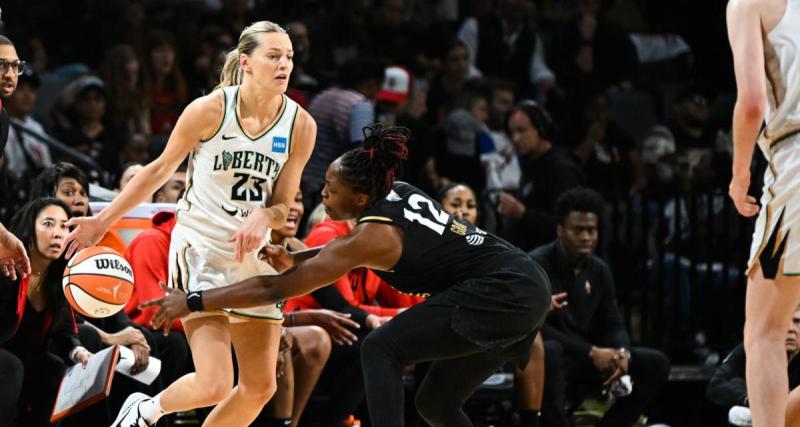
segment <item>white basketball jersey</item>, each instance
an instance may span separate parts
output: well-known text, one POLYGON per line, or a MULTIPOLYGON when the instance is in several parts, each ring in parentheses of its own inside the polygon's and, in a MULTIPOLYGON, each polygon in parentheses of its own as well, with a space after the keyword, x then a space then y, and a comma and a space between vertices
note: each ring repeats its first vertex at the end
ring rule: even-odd
MULTIPOLYGON (((249 136, 242 128, 236 110, 239 86, 222 88, 225 101, 224 116, 219 129, 209 140, 200 143, 190 154, 187 187, 183 198, 179 201, 177 209, 177 223, 196 233, 206 246, 233 254, 233 244, 228 241, 254 209, 266 207, 272 195, 274 184, 290 154, 293 127, 299 107, 296 103, 284 95, 278 118, 271 127, 254 137, 249 136)), ((269 238, 269 229, 265 237, 265 243, 269 238)))
POLYGON ((770 149, 774 148, 777 144, 800 131, 800 0, 787 0, 786 9, 784 15, 775 27, 766 36, 764 40, 765 70, 766 70, 768 102, 765 113, 766 127, 759 142, 761 148, 768 159, 770 149))

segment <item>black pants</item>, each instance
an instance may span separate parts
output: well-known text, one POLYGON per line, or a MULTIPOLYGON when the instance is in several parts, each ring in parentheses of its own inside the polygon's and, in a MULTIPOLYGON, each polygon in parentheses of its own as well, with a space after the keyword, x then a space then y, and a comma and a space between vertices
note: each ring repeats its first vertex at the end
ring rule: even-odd
POLYGON ((481 383, 505 363, 518 357, 514 351, 523 346, 515 346, 503 351, 487 351, 454 332, 451 323, 454 308, 423 303, 404 312, 371 333, 362 344, 362 360, 369 412, 373 427, 403 426, 403 368, 409 364, 427 361, 433 361, 416 395, 415 402, 417 410, 425 421, 432 426, 472 426, 471 422, 462 409, 463 404, 481 383))
MULTIPOLYGON (((562 345, 557 341, 545 340, 545 381, 542 414, 542 425, 552 427, 565 427, 571 425, 565 406, 567 398, 577 403, 589 396, 599 396, 602 390, 602 379, 588 356, 578 359, 567 356, 562 345)), ((601 423, 602 426, 632 426, 643 413, 647 405, 667 381, 671 364, 664 354, 656 350, 637 347, 630 350, 632 355, 629 366, 629 371, 633 384, 633 390, 631 394, 616 401, 605 415, 601 423)))
POLYGON ((14 354, 4 349, 0 349, 0 427, 11 427, 16 411, 17 404, 21 391, 23 382, 24 368, 21 360, 14 354))
POLYGON ((17 403, 17 409, 19 417, 18 422, 19 426, 34 427, 44 427, 50 425, 49 421, 63 375, 66 369, 66 364, 60 357, 40 349, 32 349, 23 353, 15 354, 22 363, 24 371, 24 378, 19 399, 17 403))

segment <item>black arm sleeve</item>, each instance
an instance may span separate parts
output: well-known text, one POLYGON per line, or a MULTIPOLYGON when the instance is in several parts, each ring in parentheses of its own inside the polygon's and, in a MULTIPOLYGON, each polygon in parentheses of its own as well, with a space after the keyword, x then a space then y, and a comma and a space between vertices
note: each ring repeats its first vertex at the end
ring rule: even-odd
POLYGON ((746 358, 743 344, 739 344, 725 359, 715 372, 712 377, 707 387, 706 394, 707 398, 714 403, 723 407, 728 408, 739 405, 744 405, 747 394, 745 379, 745 370, 746 358))
POLYGON ((369 313, 357 307, 350 304, 337 290, 334 286, 325 286, 312 292, 311 294, 320 305, 324 308, 350 314, 352 320, 358 323, 363 327, 366 327, 366 319, 369 313))

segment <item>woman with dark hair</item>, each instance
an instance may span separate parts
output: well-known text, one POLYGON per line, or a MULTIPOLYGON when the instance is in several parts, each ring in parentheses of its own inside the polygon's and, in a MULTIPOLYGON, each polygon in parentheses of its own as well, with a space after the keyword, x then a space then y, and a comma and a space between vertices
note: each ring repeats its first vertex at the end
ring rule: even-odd
POLYGON ((188 88, 184 77, 178 65, 177 43, 169 33, 155 29, 149 34, 147 51, 145 61, 147 65, 144 72, 145 82, 148 91, 149 103, 151 110, 151 118, 150 129, 153 134, 169 134, 176 125, 179 114, 188 101, 188 88))
POLYGON ((140 66, 141 62, 132 47, 126 44, 119 44, 109 50, 103 63, 100 68, 100 75, 106 86, 108 98, 108 118, 112 124, 123 128, 129 133, 150 133, 149 100, 146 94, 140 66))
POLYGON ((74 316, 63 294, 61 282, 66 260, 63 256, 69 231, 66 222, 71 216, 69 207, 63 202, 55 198, 40 198, 27 203, 13 218, 10 230, 25 246, 31 261, 31 275, 14 279, 4 277, 0 278, 0 346, 18 358, 24 371, 21 395, 17 403, 18 421, 23 426, 47 426, 63 372, 67 361, 85 364, 92 354, 80 345, 74 316))
POLYGON ((280 247, 270 246, 267 250, 271 263, 285 273, 275 276, 258 276, 224 288, 202 292, 171 291, 166 297, 144 304, 162 306, 154 319, 156 326, 199 310, 211 310, 220 307, 243 307, 302 295, 329 284, 358 266, 370 268, 401 292, 430 295, 426 301, 410 308, 371 333, 362 344, 362 364, 372 426, 403 426, 403 367, 422 361, 433 361, 416 397, 416 407, 425 421, 434 426, 470 426, 471 422, 460 407, 483 381, 508 361, 525 366, 536 334, 543 322, 550 302, 549 282, 543 270, 523 252, 501 239, 447 213, 440 204, 414 187, 395 179, 407 154, 406 144, 408 133, 406 128, 382 128, 376 125, 368 132, 362 145, 345 153, 328 167, 322 194, 326 211, 333 220, 357 219, 357 224, 349 235, 332 240, 319 250, 293 254, 280 247))

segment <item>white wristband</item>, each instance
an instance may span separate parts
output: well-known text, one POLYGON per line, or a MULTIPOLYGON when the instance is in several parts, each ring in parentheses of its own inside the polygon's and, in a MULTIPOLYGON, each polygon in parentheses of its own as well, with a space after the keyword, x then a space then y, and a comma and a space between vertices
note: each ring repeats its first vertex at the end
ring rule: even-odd
POLYGON ((85 347, 81 346, 75 346, 77 347, 73 348, 69 354, 69 358, 73 363, 77 363, 76 357, 81 351, 85 351, 88 352, 88 351, 85 347))

